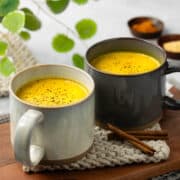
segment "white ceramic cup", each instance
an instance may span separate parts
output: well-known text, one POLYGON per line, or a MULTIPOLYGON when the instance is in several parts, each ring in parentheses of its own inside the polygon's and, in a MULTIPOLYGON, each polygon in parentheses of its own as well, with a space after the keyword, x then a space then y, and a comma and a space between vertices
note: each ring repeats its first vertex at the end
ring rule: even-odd
POLYGON ((93 141, 94 113, 94 83, 92 78, 85 72, 77 68, 63 65, 39 65, 27 69, 17 74, 12 80, 10 86, 10 109, 11 131, 11 140, 13 147, 16 160, 20 161, 22 163, 29 166, 34 166, 40 163, 59 163, 70 162, 81 157, 89 150, 92 145, 93 141), (84 85, 89 91, 89 95, 79 102, 61 107, 42 107, 36 106, 22 100, 16 96, 16 91, 25 84, 36 79, 46 78, 47 77, 60 77, 77 81, 84 85))

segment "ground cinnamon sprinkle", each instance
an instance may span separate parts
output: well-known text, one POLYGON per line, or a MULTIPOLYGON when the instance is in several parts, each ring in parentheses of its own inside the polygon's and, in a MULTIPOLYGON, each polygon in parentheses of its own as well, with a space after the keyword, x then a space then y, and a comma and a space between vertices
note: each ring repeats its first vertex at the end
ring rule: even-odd
POLYGON ((149 20, 145 20, 141 22, 137 23, 132 26, 132 28, 136 31, 144 33, 153 33, 158 31, 159 30, 154 24, 151 20, 147 19, 149 20))

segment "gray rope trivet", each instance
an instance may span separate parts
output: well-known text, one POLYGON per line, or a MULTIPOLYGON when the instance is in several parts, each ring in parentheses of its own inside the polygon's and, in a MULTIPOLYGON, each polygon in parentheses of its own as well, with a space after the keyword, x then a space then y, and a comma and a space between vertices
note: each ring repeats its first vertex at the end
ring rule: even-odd
POLYGON ((180 180, 180 170, 178 171, 174 171, 163 175, 152 178, 152 180, 180 180))
MULTIPOLYGON (((154 155, 153 156, 149 156, 145 154, 144 154, 126 141, 108 141, 107 138, 107 134, 110 132, 97 127, 95 127, 95 132, 94 143, 92 149, 80 160, 76 161, 76 162, 64 165, 41 165, 34 167, 30 167, 24 166, 23 169, 26 172, 32 172, 47 171, 60 170, 64 169, 65 170, 81 170, 97 168, 109 166, 109 167, 113 167, 119 165, 123 165, 135 163, 152 163, 150 162, 157 163, 164 160, 166 160, 169 156, 170 150, 168 146, 165 141, 160 140, 156 140, 144 141, 144 142, 153 147, 156 151, 154 155)), ((150 129, 160 129, 159 123, 155 125, 155 126, 150 129)))
POLYGON ((0 124, 3 123, 8 122, 10 118, 9 114, 0 114, 0 124))
MULTIPOLYGON (((24 69, 33 65, 37 64, 37 61, 33 56, 29 50, 26 46, 21 38, 17 35, 8 33, 9 34, 0 33, 0 40, 6 41, 8 44, 8 55, 12 58, 16 68, 16 72, 18 72, 24 69)), ((12 76, 6 77, 0 75, 0 97, 7 96, 8 96, 8 89, 9 83, 14 74, 10 75, 12 76)))

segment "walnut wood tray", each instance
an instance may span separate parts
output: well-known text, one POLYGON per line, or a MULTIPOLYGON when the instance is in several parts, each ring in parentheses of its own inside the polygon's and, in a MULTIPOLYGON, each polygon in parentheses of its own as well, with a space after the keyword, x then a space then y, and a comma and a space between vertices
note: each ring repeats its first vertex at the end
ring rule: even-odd
MULTIPOLYGON (((97 180, 95 179, 102 180, 121 179, 130 180, 134 180, 147 179, 151 177, 160 175, 171 171, 180 169, 180 111, 171 111, 167 110, 164 117, 161 121, 162 128, 167 129, 169 134, 169 139, 168 144, 170 145, 171 151, 170 157, 167 161, 156 164, 137 164, 124 166, 120 167, 110 168, 103 168, 91 170, 81 171, 64 171, 50 172, 34 174, 27 174, 23 172, 21 164, 17 163, 14 158, 12 151, 12 148, 10 144, 9 131, 9 123, 5 123, 0 125, 0 180, 10 180, 14 179, 23 180, 33 180, 31 179, 40 180, 45 180, 50 179, 57 180, 55 179, 76 180, 83 179, 90 180, 97 180)), ((173 88, 170 92, 173 92, 176 98, 180 99, 180 92, 173 88)))

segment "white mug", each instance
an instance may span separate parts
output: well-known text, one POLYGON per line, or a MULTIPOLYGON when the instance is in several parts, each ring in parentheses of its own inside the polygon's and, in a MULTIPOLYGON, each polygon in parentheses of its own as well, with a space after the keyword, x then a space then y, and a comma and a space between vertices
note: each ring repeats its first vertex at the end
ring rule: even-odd
POLYGON ((23 165, 34 166, 40 163, 58 163, 71 162, 80 158, 89 150, 92 145, 93 141, 94 113, 94 84, 93 80, 86 72, 74 67, 62 65, 39 65, 27 69, 17 74, 12 80, 10 86, 10 110, 11 132, 11 140, 13 147, 16 160, 20 161, 23 165), (16 96, 16 91, 25 84, 30 81, 49 77, 59 77, 74 80, 84 85, 89 91, 89 95, 79 102, 61 107, 41 107, 34 105, 22 100, 16 96))

